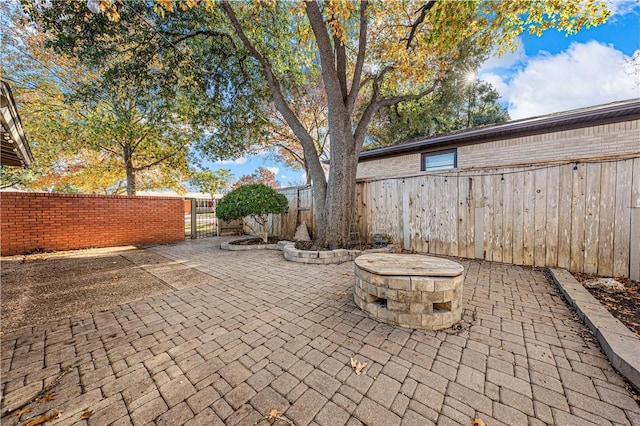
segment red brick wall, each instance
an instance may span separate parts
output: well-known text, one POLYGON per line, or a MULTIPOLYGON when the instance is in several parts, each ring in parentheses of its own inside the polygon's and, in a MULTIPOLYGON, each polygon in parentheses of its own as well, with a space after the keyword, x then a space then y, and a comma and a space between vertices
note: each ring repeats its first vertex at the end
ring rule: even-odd
POLYGON ((184 202, 182 198, 159 197, 113 196, 37 193, 0 192, 0 226, 1 254, 5 256, 26 253, 38 250, 54 251, 96 247, 166 243, 184 240, 184 202))

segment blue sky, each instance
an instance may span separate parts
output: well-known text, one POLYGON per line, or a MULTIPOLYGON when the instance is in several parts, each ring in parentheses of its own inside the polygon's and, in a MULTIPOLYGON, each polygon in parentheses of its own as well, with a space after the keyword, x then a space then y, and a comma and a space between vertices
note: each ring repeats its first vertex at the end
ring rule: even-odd
MULTIPOLYGON (((610 2, 610 8, 614 13, 604 25, 579 32, 575 35, 566 36, 554 30, 546 32, 542 37, 522 36, 517 51, 498 57, 491 57, 478 72, 478 77, 493 84, 501 95, 501 101, 508 109, 512 119, 524 118, 621 100, 640 97, 640 74, 631 74, 631 58, 636 54, 636 69, 640 71, 640 0, 610 2)), ((236 178, 251 173, 261 166, 272 169, 283 187, 303 183, 305 175, 299 170, 292 170, 266 156, 248 156, 225 162, 206 162, 205 166, 213 170, 221 168, 230 169, 236 178)))

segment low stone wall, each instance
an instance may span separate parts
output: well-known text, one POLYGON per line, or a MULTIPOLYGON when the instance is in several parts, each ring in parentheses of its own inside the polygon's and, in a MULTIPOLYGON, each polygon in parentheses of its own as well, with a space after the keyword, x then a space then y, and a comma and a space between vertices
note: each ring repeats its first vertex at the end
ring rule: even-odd
POLYGON ((237 251, 260 250, 268 249, 269 250, 280 250, 278 244, 253 244, 249 245, 237 244, 238 242, 244 240, 235 240, 228 242, 224 242, 220 245, 222 250, 237 251))
POLYGON ((355 260, 356 258, 364 253, 388 253, 391 249, 388 247, 378 249, 364 250, 349 250, 345 249, 312 251, 308 250, 300 250, 295 248, 295 243, 286 241, 281 241, 279 245, 286 260, 299 263, 312 264, 339 264, 355 260))

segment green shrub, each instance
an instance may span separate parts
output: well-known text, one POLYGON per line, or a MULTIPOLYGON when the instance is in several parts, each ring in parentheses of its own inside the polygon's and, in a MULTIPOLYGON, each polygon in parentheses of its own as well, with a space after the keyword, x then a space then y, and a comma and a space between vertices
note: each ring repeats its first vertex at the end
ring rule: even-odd
POLYGON ((244 219, 250 217, 262 226, 262 237, 264 242, 268 241, 268 233, 267 219, 270 214, 282 214, 288 212, 288 200, 283 194, 279 193, 272 188, 263 184, 251 184, 241 186, 225 195, 217 204, 216 209, 216 214, 218 218, 224 221, 229 221, 241 219, 256 235, 261 234, 244 219))

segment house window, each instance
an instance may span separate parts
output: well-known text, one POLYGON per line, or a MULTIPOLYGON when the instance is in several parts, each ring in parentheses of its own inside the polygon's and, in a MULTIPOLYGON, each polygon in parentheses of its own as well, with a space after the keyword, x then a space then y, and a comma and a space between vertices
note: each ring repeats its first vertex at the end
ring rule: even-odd
POLYGON ((421 171, 433 171, 451 169, 457 167, 457 153, 455 149, 451 150, 430 152, 422 154, 422 162, 421 171))

